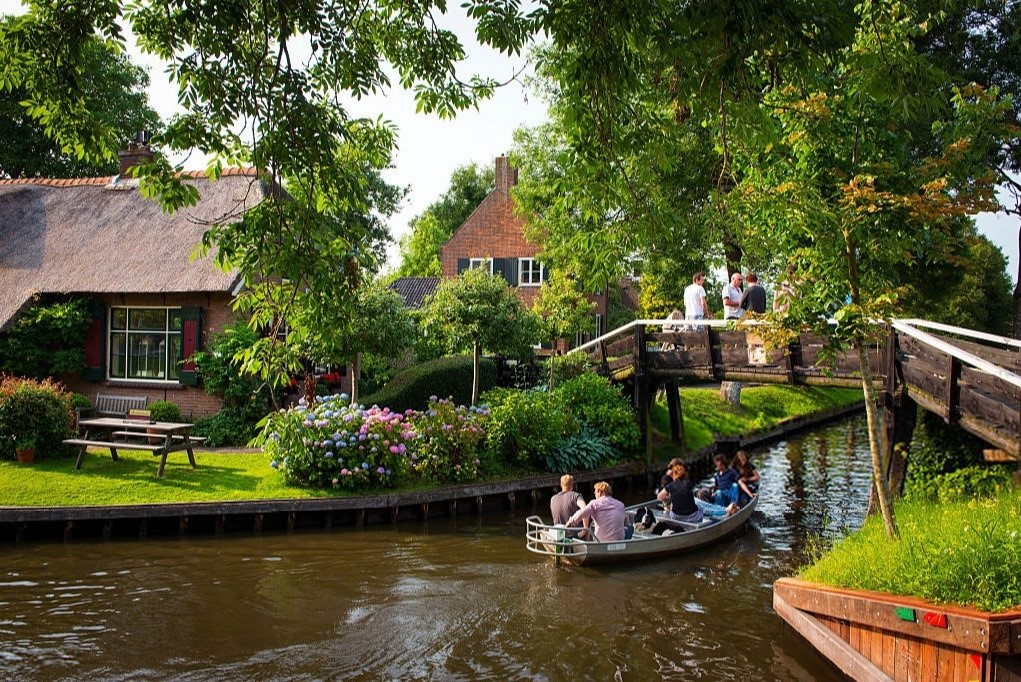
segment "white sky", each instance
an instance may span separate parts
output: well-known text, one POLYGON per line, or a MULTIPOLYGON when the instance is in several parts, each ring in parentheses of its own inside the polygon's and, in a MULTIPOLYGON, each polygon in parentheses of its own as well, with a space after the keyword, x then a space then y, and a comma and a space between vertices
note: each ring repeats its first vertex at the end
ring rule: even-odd
MULTIPOLYGON (((393 184, 411 187, 403 209, 390 220, 391 234, 397 239, 407 232, 408 221, 436 199, 448 188, 450 175, 456 167, 475 162, 484 167, 491 166, 495 157, 510 150, 513 132, 517 127, 536 125, 546 118, 546 109, 543 102, 526 91, 521 83, 513 83, 497 91, 494 98, 482 103, 478 110, 463 111, 454 121, 415 113, 414 96, 397 88, 383 97, 375 97, 352 104, 352 113, 374 117, 381 115, 398 126, 398 150, 394 158, 394 169, 384 175, 393 184)), ((460 75, 465 78, 475 73, 502 81, 509 78, 527 64, 524 56, 509 58, 477 44, 463 11, 454 2, 448 27, 460 34, 469 56, 460 75)), ((1008 259, 1008 274, 1015 281, 1019 259, 1018 246, 1019 219, 1002 214, 984 214, 978 217, 979 230, 1001 248, 1008 259)), ((176 91, 169 83, 159 62, 152 58, 143 56, 129 47, 132 60, 149 67, 151 80, 150 97, 152 105, 165 119, 177 110, 176 91)), ((0 15, 22 12, 19 0, 0 0, 0 15)), ((189 169, 201 169, 204 164, 201 157, 185 161, 189 169)), ((396 246, 390 250, 390 267, 396 267, 396 246)))

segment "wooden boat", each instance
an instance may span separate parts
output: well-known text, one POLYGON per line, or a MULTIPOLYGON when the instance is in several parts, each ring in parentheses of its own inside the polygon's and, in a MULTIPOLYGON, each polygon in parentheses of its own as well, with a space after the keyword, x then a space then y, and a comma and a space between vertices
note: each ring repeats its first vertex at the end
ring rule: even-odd
MULTIPOLYGON (((545 524, 539 516, 531 516, 526 519, 526 546, 529 551, 548 556, 573 565, 586 565, 645 559, 689 551, 718 541, 742 527, 750 518, 756 506, 757 498, 752 500, 732 515, 719 517, 707 517, 701 522, 693 524, 669 519, 660 502, 655 500, 627 507, 628 520, 634 527, 639 514, 648 507, 653 513, 656 521, 649 529, 638 524, 631 539, 615 542, 602 542, 591 540, 582 540, 572 536, 578 529, 545 524)), ((696 503, 705 510, 705 503, 696 498, 696 503)))

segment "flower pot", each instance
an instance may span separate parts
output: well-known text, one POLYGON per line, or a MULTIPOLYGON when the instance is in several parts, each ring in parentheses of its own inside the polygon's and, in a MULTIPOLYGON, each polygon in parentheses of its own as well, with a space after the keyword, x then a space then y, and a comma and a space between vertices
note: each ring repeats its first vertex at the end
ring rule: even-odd
POLYGON ((35 456, 35 447, 30 448, 16 448, 17 461, 20 463, 30 463, 34 462, 35 456))

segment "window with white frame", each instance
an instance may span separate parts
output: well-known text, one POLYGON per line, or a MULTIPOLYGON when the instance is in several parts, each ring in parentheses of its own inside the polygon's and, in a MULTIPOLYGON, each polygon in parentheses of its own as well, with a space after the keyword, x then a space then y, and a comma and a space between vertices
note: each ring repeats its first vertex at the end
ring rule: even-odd
POLYGON ((183 321, 181 308, 112 307, 110 311, 108 336, 109 362, 109 379, 145 380, 150 381, 179 381, 179 363, 182 358, 182 335, 183 321))
POLYGON ((544 278, 544 269, 542 263, 536 259, 532 258, 519 258, 518 278, 519 286, 540 286, 544 278))
POLYGON ((468 267, 471 269, 483 269, 491 275, 493 274, 493 260, 490 258, 470 258, 468 267))

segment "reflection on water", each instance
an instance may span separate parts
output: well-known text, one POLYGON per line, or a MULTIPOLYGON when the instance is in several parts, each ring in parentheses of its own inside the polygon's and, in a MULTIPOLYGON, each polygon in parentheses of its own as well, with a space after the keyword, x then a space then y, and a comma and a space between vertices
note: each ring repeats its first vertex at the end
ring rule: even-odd
POLYGON ((221 680, 405 679, 458 680, 694 680, 837 680, 836 672, 771 612, 772 580, 796 570, 809 535, 839 536, 860 524, 868 489, 868 455, 862 420, 853 420, 754 453, 763 477, 757 516, 747 531, 717 546, 693 554, 641 564, 598 568, 561 568, 524 550, 524 517, 532 511, 354 529, 252 536, 0 546, 0 679, 221 680))

